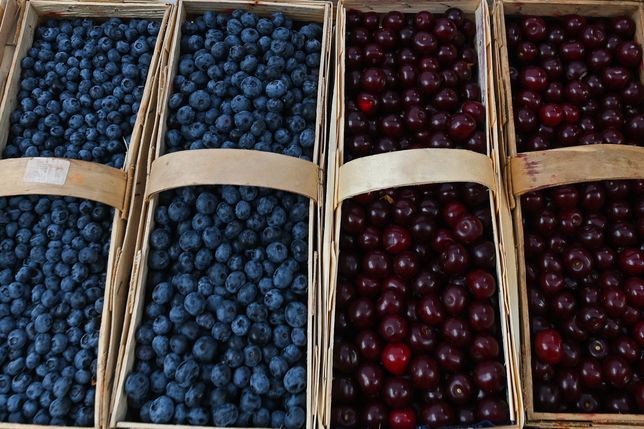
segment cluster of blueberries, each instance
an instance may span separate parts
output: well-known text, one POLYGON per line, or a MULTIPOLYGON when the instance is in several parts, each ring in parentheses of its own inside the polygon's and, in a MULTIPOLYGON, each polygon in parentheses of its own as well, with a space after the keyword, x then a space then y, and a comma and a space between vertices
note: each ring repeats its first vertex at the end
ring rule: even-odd
POLYGON ((107 22, 98 23, 91 19, 49 20, 37 28, 33 44, 21 62, 22 71, 17 106, 11 116, 10 137, 3 154, 3 158, 46 156, 98 162, 120 169, 124 162, 124 155, 137 114, 160 25, 158 21, 132 19, 127 22, 112 17, 107 22))
POLYGON ((268 151, 311 160, 315 138, 315 126, 322 29, 319 24, 312 23, 299 26, 279 12, 266 19, 240 9, 228 14, 208 12, 182 25, 181 52, 177 75, 174 80, 174 91, 169 101, 170 115, 166 137, 166 151, 171 152, 182 150, 212 148, 235 148, 268 151))
MULTIPOLYGON (((155 214, 155 226, 149 237, 148 273, 144 313, 136 334, 136 361, 125 381, 131 419, 145 422, 196 425, 301 428, 306 424, 308 285, 308 199, 288 193, 255 187, 221 186, 184 188, 162 193, 155 214)), ((269 151, 310 160, 313 156, 321 29, 317 24, 298 25, 278 12, 266 18, 241 10, 230 13, 207 13, 183 24, 179 68, 169 103, 168 129, 165 140, 167 152, 206 148, 236 148, 269 151)))
MULTIPOLYGON (((93 426, 98 347, 113 210, 103 204, 67 197, 21 196, 0 199, 0 421, 46 425, 93 426)), ((21 62, 22 70, 17 107, 12 113, 10 135, 2 157, 51 156, 88 160, 120 168, 124 163, 126 147, 137 113, 159 25, 156 21, 110 19, 101 23, 88 19, 72 20, 49 20, 37 28, 32 46, 21 62)))
POLYGON ((112 210, 101 204, 67 197, 22 197, 0 198, 0 422, 89 426, 93 424, 98 340, 104 293, 112 210))
POLYGON ((301 428, 305 423, 307 324, 308 201, 293 194, 252 187, 221 186, 183 188, 175 192, 162 194, 155 215, 156 228, 151 232, 146 302, 143 318, 136 334, 136 363, 126 379, 125 388, 133 418, 144 422, 201 425, 301 428))

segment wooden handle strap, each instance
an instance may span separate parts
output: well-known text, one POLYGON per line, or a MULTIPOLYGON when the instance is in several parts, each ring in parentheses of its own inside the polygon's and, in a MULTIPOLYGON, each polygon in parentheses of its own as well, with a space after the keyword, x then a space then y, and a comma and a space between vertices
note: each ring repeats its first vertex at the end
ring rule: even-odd
POLYGON ((41 158, 16 158, 0 160, 0 196, 37 195, 46 195, 69 196, 100 202, 123 211, 126 205, 127 185, 127 175, 125 171, 93 162, 70 159, 39 157, 41 158))
POLYGON ((635 146, 598 144, 531 152, 518 154, 510 159, 510 174, 514 196, 518 196, 528 192, 555 186, 576 183, 603 180, 639 179, 644 178, 644 148, 635 146))
POLYGON ((481 184, 491 189, 495 189, 495 178, 492 160, 488 156, 467 150, 442 149, 416 149, 386 153, 365 157, 350 161, 340 167, 338 177, 338 186, 336 206, 344 200, 365 193, 395 187, 450 182, 473 182, 481 184))
POLYGON ((160 192, 181 187, 203 185, 232 185, 264 187, 286 191, 305 196, 315 201, 319 200, 320 185, 319 178, 319 167, 312 162, 285 155, 252 150, 234 149, 202 149, 198 150, 182 151, 162 156, 152 162, 146 190, 146 198, 160 192))

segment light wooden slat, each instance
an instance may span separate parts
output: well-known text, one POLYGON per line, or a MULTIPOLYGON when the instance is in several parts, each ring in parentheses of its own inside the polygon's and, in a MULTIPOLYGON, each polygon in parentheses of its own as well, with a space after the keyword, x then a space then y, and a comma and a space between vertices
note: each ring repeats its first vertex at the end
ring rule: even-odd
POLYGON ((162 3, 120 3, 88 2, 60 1, 36 0, 31 0, 29 2, 39 15, 53 15, 57 16, 98 18, 103 17, 136 18, 161 19, 169 6, 162 3))
POLYGON ((614 179, 635 179, 644 178, 644 148, 634 146, 601 144, 539 151, 518 154, 510 160, 510 165, 513 191, 517 196, 528 192, 555 186, 575 183, 614 179))
POLYGON ((24 180, 29 162, 33 160, 45 160, 49 158, 16 158, 0 160, 0 196, 33 195, 47 195, 70 196, 100 202, 122 211, 126 192, 126 186, 127 180, 126 173, 122 170, 95 163, 78 160, 64 160, 70 164, 65 183, 61 185, 46 183, 29 182, 24 180))
POLYGON ((381 154, 361 158, 348 162, 340 167, 337 199, 337 203, 354 196, 378 190, 396 187, 449 182, 473 182, 481 184, 491 189, 495 189, 495 178, 493 166, 491 159, 485 155, 466 150, 454 149, 415 149, 381 154), (462 166, 467 166, 467 170, 463 170, 462 166))
POLYGON ((201 185, 223 185, 256 186, 282 190, 306 196, 314 201, 318 200, 320 191, 318 167, 315 163, 289 156, 273 153, 239 149, 200 149, 202 150, 182 151, 162 156, 154 161, 149 176, 146 191, 146 198, 163 191, 181 187, 201 185))

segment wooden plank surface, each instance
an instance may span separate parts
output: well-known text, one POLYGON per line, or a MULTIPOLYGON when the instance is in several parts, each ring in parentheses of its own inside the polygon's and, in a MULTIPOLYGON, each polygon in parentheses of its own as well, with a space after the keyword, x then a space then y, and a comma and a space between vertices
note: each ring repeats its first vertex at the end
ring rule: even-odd
POLYGON ((320 190, 318 166, 312 162, 285 155, 252 150, 234 149, 201 149, 197 150, 175 152, 158 158, 152 164, 146 191, 146 197, 168 190, 181 187, 201 185, 221 185, 258 186, 281 190, 303 195, 315 201, 319 199, 320 190))
POLYGON ((340 166, 336 206, 342 201, 354 196, 373 191, 404 186, 410 186, 433 183, 456 182, 473 182, 481 184, 491 189, 496 188, 494 171, 492 161, 488 156, 467 150, 453 149, 415 149, 409 150, 379 154, 361 158, 349 162, 340 166), (467 165, 467 169, 462 168, 467 165))
MULTIPOLYGON (((10 159, 0 160, 0 196, 31 195, 48 195, 71 196, 103 203, 120 210, 124 207, 127 180, 126 173, 122 170, 95 163, 78 160, 62 160, 68 164, 69 169, 63 184, 44 183, 24 180, 35 162, 51 160, 55 158, 14 158, 10 159)), ((58 163, 61 159, 55 159, 58 163)))
POLYGON ((561 185, 602 180, 619 179, 619 180, 644 178, 644 147, 599 144, 521 153, 511 158, 510 167, 513 193, 518 196, 528 192, 561 185))

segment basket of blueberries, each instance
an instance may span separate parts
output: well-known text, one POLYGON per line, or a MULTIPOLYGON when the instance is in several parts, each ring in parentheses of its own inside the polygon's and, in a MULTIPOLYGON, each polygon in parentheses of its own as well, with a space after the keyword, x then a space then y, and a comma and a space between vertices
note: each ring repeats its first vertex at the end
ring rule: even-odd
POLYGON ((161 98, 159 129, 146 192, 145 210, 130 291, 131 306, 125 325, 122 363, 119 368, 110 426, 127 428, 164 426, 312 428, 315 422, 320 348, 315 316, 318 299, 321 190, 319 165, 325 150, 326 78, 328 71, 331 22, 331 3, 290 1, 287 8, 275 2, 251 1, 228 2, 180 1, 168 63, 168 88, 161 98), (293 176, 289 183, 276 184, 273 176, 293 176))
POLYGON ((107 413, 109 395, 105 391, 113 360, 108 344, 117 335, 122 312, 110 306, 119 286, 129 281, 128 258, 118 258, 126 253, 124 239, 131 212, 129 171, 135 169, 142 136, 142 122, 149 109, 156 74, 159 45, 172 7, 162 4, 142 6, 104 3, 81 6, 76 2, 27 2, 23 4, 19 37, 0 110, 2 160, 0 164, 0 181, 6 184, 0 194, 0 427, 103 427, 107 413), (119 196, 118 204, 104 195, 119 196))

